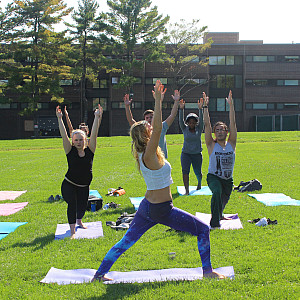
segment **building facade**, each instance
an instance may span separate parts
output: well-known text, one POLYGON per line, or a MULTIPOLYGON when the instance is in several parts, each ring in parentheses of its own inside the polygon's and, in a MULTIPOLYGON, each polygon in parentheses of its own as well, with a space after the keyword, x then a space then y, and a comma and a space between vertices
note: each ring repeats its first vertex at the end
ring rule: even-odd
MULTIPOLYGON (((210 48, 195 59, 190 80, 182 79, 182 85, 181 94, 186 103, 185 113, 197 112, 197 100, 201 97, 202 92, 206 92, 210 98, 209 107, 212 123, 221 120, 228 122, 228 106, 225 99, 231 89, 235 100, 236 119, 238 131, 267 131, 300 130, 300 44, 263 44, 263 41, 239 41, 239 33, 207 33, 204 42, 211 37, 214 42, 210 48), (199 65, 198 61, 209 58, 209 62, 205 67, 199 65)), ((99 102, 104 109, 103 121, 98 135, 105 136, 128 135, 129 127, 126 119, 123 98, 125 91, 114 88, 119 79, 118 74, 110 74, 102 73, 96 82, 90 83, 86 94, 88 101, 88 123, 91 127, 93 120, 93 110, 99 102)), ((0 139, 11 139, 37 137, 59 136, 58 126, 55 114, 56 103, 50 103, 46 98, 44 102, 39 103, 39 108, 34 117, 21 116, 19 112, 25 107, 27 103, 16 103, 0 104, 0 116, 1 124, 0 139)), ((132 114, 135 120, 142 120, 144 110, 153 109, 154 103, 151 91, 158 78, 168 88, 163 105, 163 119, 167 118, 171 111, 173 103, 172 97, 174 84, 171 72, 166 64, 146 63, 143 69, 138 71, 133 75, 138 79, 133 88, 132 114)), ((81 122, 82 109, 80 101, 80 86, 72 81, 61 82, 65 92, 63 96, 74 128, 81 122)), ((177 118, 167 133, 180 133, 177 118)))

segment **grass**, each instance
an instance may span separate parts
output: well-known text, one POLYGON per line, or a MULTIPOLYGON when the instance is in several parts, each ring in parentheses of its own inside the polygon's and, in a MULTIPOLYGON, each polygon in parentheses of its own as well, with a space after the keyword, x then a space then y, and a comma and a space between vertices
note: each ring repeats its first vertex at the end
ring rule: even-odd
MULTIPOLYGON (((104 226, 104 237, 93 240, 53 240, 57 223, 66 223, 66 205, 63 201, 51 203, 46 201, 50 195, 60 194, 60 186, 67 166, 61 139, 47 139, 45 140, 26 140, 0 141, 1 179, 1 190, 28 190, 14 202, 28 201, 29 205, 18 213, 8 216, 0 216, 0 222, 29 222, 0 241, 0 299, 181 299, 298 299, 300 295, 299 286, 299 207, 293 206, 268 207, 243 193, 233 192, 224 213, 238 213, 245 229, 229 231, 212 231, 211 236, 212 263, 214 267, 233 266, 235 271, 235 279, 222 281, 212 280, 204 280, 188 282, 164 282, 137 284, 104 285, 100 283, 59 286, 55 284, 39 284, 51 267, 63 269, 91 268, 97 269, 106 252, 125 234, 104 226), (247 222, 247 220, 263 216, 278 220, 278 225, 261 228, 247 222)), ((300 169, 300 132, 274 132, 270 133, 239 133, 234 178, 234 184, 256 178, 261 181, 263 187, 262 192, 281 192, 295 199, 300 199, 299 179, 300 169)), ((126 195, 116 198, 104 197, 104 202, 114 200, 122 206, 115 210, 101 210, 96 213, 86 212, 85 222, 101 220, 103 224, 107 221, 115 221, 122 212, 133 213, 134 209, 129 200, 129 196, 142 196, 145 192, 145 183, 137 170, 130 152, 130 137, 98 138, 98 146, 94 160, 92 189, 96 189, 104 196, 108 188, 121 186, 125 188, 126 195)), ((159 225, 150 230, 114 264, 112 270, 122 271, 201 266, 196 244, 196 238, 184 233, 168 232, 166 227, 159 225), (176 258, 170 261, 168 252, 176 252, 176 258)), ((175 186, 182 185, 180 159, 180 155, 183 139, 182 135, 168 135, 167 140, 173 180, 172 191, 175 205, 194 214, 198 212, 210 213, 210 196, 188 197, 184 196, 178 197, 175 186)), ((208 155, 204 145, 203 158, 204 186, 208 165, 208 155)), ((191 173, 191 185, 196 185, 196 177, 191 173)))

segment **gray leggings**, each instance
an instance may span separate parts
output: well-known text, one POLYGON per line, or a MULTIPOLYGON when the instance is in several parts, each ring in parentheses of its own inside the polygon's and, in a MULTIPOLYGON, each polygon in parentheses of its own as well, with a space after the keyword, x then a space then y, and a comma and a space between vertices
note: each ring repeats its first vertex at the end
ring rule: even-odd
POLYGON ((191 165, 192 165, 193 169, 199 183, 201 184, 202 178, 202 162, 203 160, 202 153, 194 154, 190 154, 182 152, 181 154, 181 158, 182 174, 189 174, 191 165))

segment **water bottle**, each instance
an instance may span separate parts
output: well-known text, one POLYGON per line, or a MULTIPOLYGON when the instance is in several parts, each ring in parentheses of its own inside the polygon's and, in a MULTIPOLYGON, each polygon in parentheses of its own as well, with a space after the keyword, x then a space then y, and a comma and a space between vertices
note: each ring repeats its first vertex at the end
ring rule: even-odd
POLYGON ((97 203, 93 202, 91 204, 91 212, 95 212, 96 210, 96 204, 97 203))
POLYGON ((109 208, 109 204, 105 204, 103 208, 105 210, 107 210, 109 208))

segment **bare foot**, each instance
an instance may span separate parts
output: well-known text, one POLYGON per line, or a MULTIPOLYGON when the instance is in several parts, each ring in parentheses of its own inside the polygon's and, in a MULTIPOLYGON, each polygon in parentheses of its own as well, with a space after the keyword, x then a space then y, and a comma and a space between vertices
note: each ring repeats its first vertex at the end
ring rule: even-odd
POLYGON ((82 222, 82 220, 77 219, 79 220, 77 220, 77 224, 80 228, 87 229, 88 227, 84 224, 82 222))
POLYGON ((223 220, 232 220, 232 218, 224 217, 224 216, 220 219, 223 220))
POLYGON ((188 191, 183 195, 189 195, 189 191, 188 191))
POLYGON ((91 281, 92 282, 96 281, 101 282, 110 281, 114 280, 110 278, 105 276, 105 275, 97 277, 94 276, 91 281))
POLYGON ((75 239, 75 233, 70 235, 72 236, 69 238, 74 239, 75 239))
POLYGON ((212 271, 212 272, 204 274, 203 273, 203 277, 208 278, 214 278, 220 279, 224 279, 228 278, 224 275, 218 273, 214 271, 212 271))

